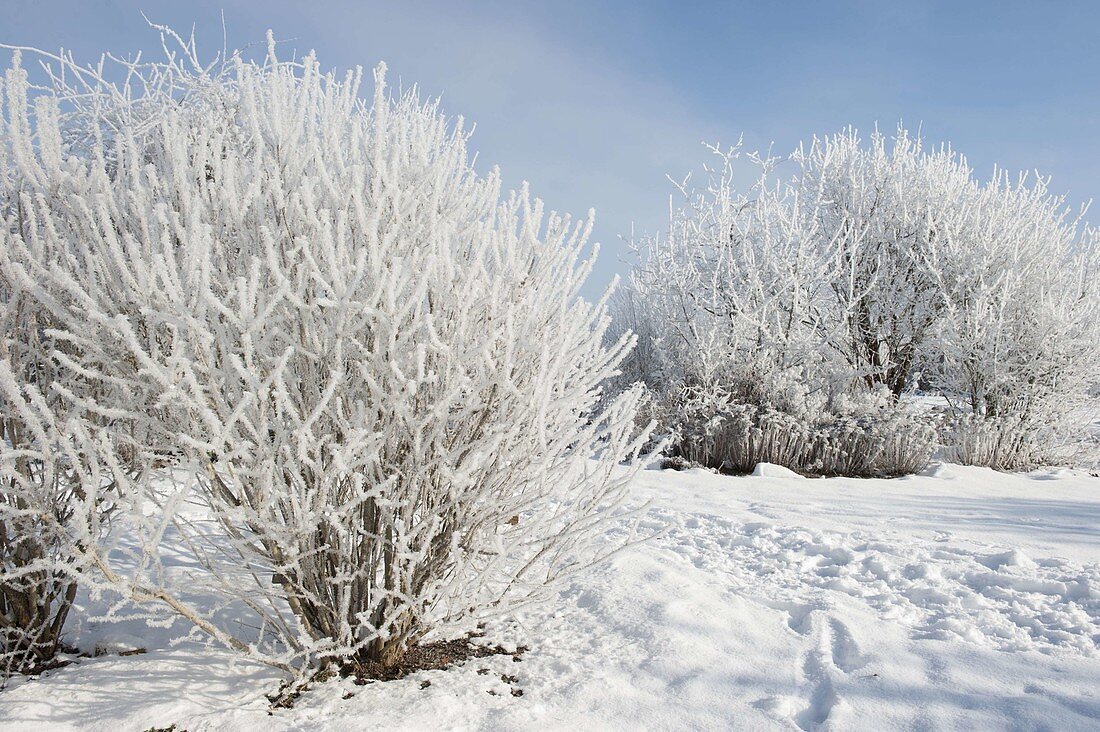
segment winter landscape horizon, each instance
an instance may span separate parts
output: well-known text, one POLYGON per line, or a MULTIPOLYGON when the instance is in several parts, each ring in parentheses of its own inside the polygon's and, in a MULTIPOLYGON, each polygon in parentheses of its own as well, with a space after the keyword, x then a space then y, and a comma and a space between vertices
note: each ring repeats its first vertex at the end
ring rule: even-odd
POLYGON ((1091 38, 1100 10, 1087 3, 608 3, 209 3, 0 1, 0 654, 0 730, 196 731, 201 730, 1100 730, 1100 232, 1089 206, 1100 158, 1100 97, 1087 82, 1100 60, 1091 38))

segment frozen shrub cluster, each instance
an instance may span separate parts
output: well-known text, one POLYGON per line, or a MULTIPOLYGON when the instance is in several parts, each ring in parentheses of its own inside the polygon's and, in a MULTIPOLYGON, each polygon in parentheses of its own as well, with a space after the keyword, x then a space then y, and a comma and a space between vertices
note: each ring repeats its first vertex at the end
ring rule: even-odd
POLYGON ((953 421, 945 432, 943 458, 949 462, 1005 469, 1026 469, 1042 463, 1049 453, 1046 448, 1058 438, 1051 429, 1036 429, 1021 416, 1017 415, 1000 417, 996 416, 977 417, 973 414, 964 414, 953 421))
MULTIPOLYGON (((42 169, 26 164, 35 157, 57 155, 58 137, 33 135, 24 112, 28 107, 28 84, 17 62, 0 80, 0 304, 0 685, 9 674, 47 669, 64 646, 63 629, 83 575, 95 563, 88 548, 105 546, 108 522, 123 506, 121 485, 140 472, 142 451, 133 438, 144 429, 137 413, 98 406, 130 391, 126 378, 103 379, 92 361, 76 366, 83 355, 67 337, 49 298, 19 263, 16 240, 32 234, 37 225, 35 209, 41 202, 32 189, 48 189, 42 169), (102 425, 111 425, 111 435, 98 432, 102 425)), ((56 120, 56 107, 41 99, 36 103, 44 120, 56 120)), ((47 195, 64 197, 68 190, 57 187, 47 195)))
POLYGON ((866 145, 852 130, 799 147, 786 161, 714 148, 718 165, 707 169, 705 186, 679 185, 683 205, 673 211, 667 234, 638 243, 640 261, 615 307, 641 341, 622 378, 638 377, 651 388, 654 413, 680 438, 680 450, 707 465, 741 471, 764 459, 809 474, 892 475, 920 469, 935 448, 937 421, 908 404, 919 387, 947 400, 951 428, 942 433, 949 459, 1014 469, 1048 460, 1096 371, 1100 300, 1098 239, 1040 179, 996 173, 989 183, 979 183, 963 158, 947 148, 929 150, 903 130, 891 139, 876 133, 866 145), (734 164, 756 167, 756 179, 744 191, 735 186, 734 164))
POLYGON ((938 434, 933 423, 923 416, 904 409, 883 410, 880 414, 827 414, 816 420, 805 420, 774 408, 762 408, 744 403, 728 402, 719 406, 690 401, 688 408, 681 412, 676 444, 679 455, 692 462, 737 474, 749 473, 760 462, 782 465, 805 475, 820 476, 891 477, 917 472, 927 464, 936 447, 938 434))
POLYGON ((99 585, 84 574, 95 565, 93 546, 106 550, 109 521, 124 510, 123 486, 141 471, 142 451, 133 438, 142 428, 129 416, 95 408, 94 400, 118 392, 122 385, 100 382, 70 368, 74 350, 54 329, 57 323, 29 292, 5 252, 0 255, 0 325, 5 336, 0 343, 0 578, 0 682, 12 672, 34 672, 50 666, 64 646, 62 632, 80 584, 99 585), (99 429, 110 424, 110 435, 99 429))
POLYGON ((476 174, 466 151, 466 132, 412 92, 392 97, 378 67, 367 102, 360 95, 360 73, 325 73, 312 55, 290 62, 276 59, 274 41, 260 64, 237 56, 205 67, 186 41, 163 64, 122 64, 124 83, 54 56, 53 83, 31 95, 18 56, 4 83, 0 281, 5 329, 1 363, 0 558, 5 564, 0 610, 5 655, 55 650, 77 578, 108 582, 135 600, 164 603, 228 646, 296 674, 332 664, 364 671, 393 664, 428 633, 458 632, 489 616, 548 596, 548 586, 618 548, 600 540, 607 522, 617 520, 645 433, 634 426, 640 388, 606 396, 604 387, 634 343, 628 333, 607 344, 606 299, 591 305, 577 294, 594 261, 585 255, 591 223, 549 213, 524 190, 503 195, 498 173, 476 174), (184 592, 201 586, 252 618, 259 631, 248 635, 187 604, 184 592), (182 579, 161 569, 157 543, 170 530, 204 570, 182 579), (139 548, 122 569, 111 553, 108 523, 124 526, 139 548))

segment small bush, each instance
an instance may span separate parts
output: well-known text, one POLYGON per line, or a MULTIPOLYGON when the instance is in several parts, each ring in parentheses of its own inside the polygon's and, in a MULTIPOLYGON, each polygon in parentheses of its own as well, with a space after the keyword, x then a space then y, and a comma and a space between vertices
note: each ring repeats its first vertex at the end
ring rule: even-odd
POLYGON ((1018 417, 978 417, 967 415, 956 420, 946 432, 944 438, 943 458, 948 462, 994 468, 998 470, 1024 470, 1037 467, 1048 461, 1050 442, 1054 437, 1051 430, 1045 430, 1018 417))
POLYGON ((688 422, 679 429, 679 450, 684 458, 715 469, 738 474, 748 474, 760 462, 774 463, 808 476, 891 477, 918 472, 929 463, 937 442, 937 430, 926 418, 905 412, 867 417, 833 417, 813 424, 776 410, 765 410, 745 405, 731 405, 708 419, 688 422))
POLYGON ((819 429, 820 473, 827 476, 894 477, 912 474, 922 470, 928 465, 937 446, 938 432, 934 424, 924 417, 902 411, 876 418, 840 418, 819 429))

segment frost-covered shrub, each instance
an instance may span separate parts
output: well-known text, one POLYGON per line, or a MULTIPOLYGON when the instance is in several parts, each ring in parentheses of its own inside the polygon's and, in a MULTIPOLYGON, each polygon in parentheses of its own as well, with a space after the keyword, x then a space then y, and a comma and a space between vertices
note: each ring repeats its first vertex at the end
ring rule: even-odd
POLYGON ((813 450, 813 433, 808 426, 788 415, 772 410, 762 412, 746 405, 731 405, 724 410, 697 415, 687 415, 682 428, 678 433, 678 448, 681 455, 692 462, 716 469, 737 474, 750 473, 759 462, 775 463, 803 472, 808 470, 813 450))
POLYGON ((951 211, 937 225, 942 241, 931 262, 944 296, 944 307, 926 369, 932 383, 951 402, 960 418, 958 426, 948 434, 948 450, 955 459, 998 468, 1022 468, 1057 459, 1055 451, 1080 427, 1078 415, 1100 361, 1100 238, 1069 215, 1062 199, 1048 193, 1045 180, 1010 182, 1000 175, 962 208, 951 211))
POLYGON ((890 410, 878 415, 836 417, 827 415, 821 421, 807 421, 780 411, 730 403, 722 408, 709 410, 699 415, 685 413, 682 428, 677 434, 679 454, 688 460, 709 467, 737 474, 748 474, 760 462, 778 464, 807 476, 890 477, 914 473, 926 466, 936 447, 938 434, 933 423, 926 418, 904 410, 890 410))
POLYGON ((818 428, 819 471, 821 475, 871 477, 894 477, 916 473, 928 466, 937 446, 939 434, 935 423, 926 417, 905 409, 890 410, 879 417, 841 417, 818 428))
POLYGON ((1004 470, 1021 470, 1037 467, 1047 461, 1052 443, 1058 438, 1053 429, 1038 429, 1020 416, 976 416, 969 414, 956 419, 945 432, 943 458, 948 462, 989 467, 1004 470))
POLYGON ((790 157, 800 168, 789 185, 795 190, 787 195, 802 202, 791 214, 798 219, 797 236, 810 238, 822 282, 810 288, 805 306, 817 311, 824 342, 872 391, 885 387, 897 398, 910 386, 912 378, 945 305, 931 259, 941 247, 941 218, 963 207, 976 188, 965 162, 947 147, 931 151, 901 128, 891 140, 877 132, 866 142, 852 129, 813 142, 790 157))
MULTIPOLYGON (((51 334, 52 321, 27 292, 6 251, 0 254, 0 329, 5 334, 0 344, 0 680, 14 672, 35 673, 58 662, 55 657, 65 646, 62 634, 79 586, 98 584, 89 574, 105 551, 108 520, 127 501, 115 476, 123 476, 126 483, 141 468, 129 437, 135 430, 127 420, 85 409, 86 400, 96 392, 89 381, 59 365, 59 360, 69 355, 67 345, 51 334), (96 441, 97 431, 109 423, 118 440, 96 441)), ((11 243, 11 217, 0 235, 0 247, 11 243)))
MULTIPOLYGON (((919 382, 947 398, 956 419, 998 419, 998 432, 1016 423, 1027 433, 1061 424, 1096 373, 1100 297, 1097 237, 1067 214, 1063 201, 1048 194, 1043 180, 1009 184, 1000 173, 989 184, 979 184, 965 160, 947 148, 929 151, 902 129, 892 140, 876 133, 865 146, 854 130, 818 140, 789 156, 797 171, 788 179, 779 179, 780 160, 747 156, 760 172, 745 190, 735 187, 734 163, 742 158, 738 149, 717 152, 719 162, 700 189, 681 184, 684 205, 672 213, 667 235, 648 239, 639 246, 640 261, 618 306, 631 314, 631 326, 648 342, 644 352, 624 369, 649 385, 667 427, 695 443, 701 462, 743 465, 763 454, 802 472, 884 474, 920 468, 931 452, 933 426, 904 407, 907 392, 919 382)), ((960 459, 984 460, 968 449, 953 453, 960 459)))
MULTIPOLYGON (((64 648, 63 631, 80 582, 88 581, 87 572, 102 551, 107 521, 120 505, 122 497, 113 476, 134 474, 133 447, 124 440, 135 430, 121 415, 104 414, 88 408, 88 398, 116 389, 118 384, 98 382, 62 364, 74 354, 70 344, 53 330, 59 324, 42 304, 36 283, 18 263, 21 239, 35 227, 31 212, 36 170, 23 169, 29 153, 26 78, 17 63, 0 81, 0 686, 10 673, 39 671, 56 663, 55 655, 64 648), (94 427, 113 422, 120 440, 110 452, 93 447, 94 427), (96 457, 109 452, 110 466, 96 457)), ((37 141, 41 150, 49 150, 50 138, 37 141)))
POLYGON ((95 572, 100 561, 108 552, 108 521, 126 502, 115 475, 133 475, 135 466, 124 464, 130 453, 125 445, 97 443, 88 415, 72 413, 66 418, 52 391, 57 387, 27 374, 26 365, 4 357, 0 361, 0 607, 0 685, 12 673, 35 673, 60 663, 56 655, 68 648, 64 639, 65 625, 79 588, 101 588, 104 584, 95 572), (109 464, 100 459, 108 455, 109 464))
POLYGON ((477 175, 468 159, 465 132, 411 92, 392 99, 378 68, 370 102, 359 98, 360 74, 324 74, 312 55, 297 62, 277 61, 273 42, 262 65, 234 57, 222 68, 183 60, 133 69, 148 84, 137 101, 98 79, 98 104, 63 94, 76 110, 66 118, 37 114, 37 133, 61 146, 28 152, 20 167, 41 169, 30 196, 34 224, 19 252, 55 307, 78 354, 114 354, 114 367, 99 359, 94 378, 139 380, 118 409, 141 409, 169 440, 145 446, 171 459, 176 478, 192 470, 184 492, 148 491, 206 571, 190 580, 259 618, 261 635, 245 638, 185 605, 165 574, 144 577, 136 596, 164 600, 227 644, 291 671, 333 663, 365 670, 392 664, 428 633, 448 633, 548 594, 548 585, 616 549, 599 539, 625 498, 630 468, 647 435, 634 427, 639 388, 605 400, 602 389, 634 342, 629 334, 605 345, 606 304, 588 304, 577 294, 593 263, 583 258, 591 223, 547 213, 525 190, 502 196, 499 174, 477 175))
MULTIPOLYGON (((744 193, 735 188, 734 164, 740 151, 717 151, 721 165, 710 172, 705 189, 681 188, 687 205, 673 213, 668 235, 645 242, 631 284, 632 313, 649 321, 636 327, 658 356, 631 364, 667 409, 663 421, 687 442, 681 448, 704 464, 744 471, 765 460, 811 474, 895 474, 928 460, 928 439, 908 440, 904 429, 893 439, 885 427, 913 417, 897 404, 918 345, 934 309, 920 261, 885 236, 905 222, 912 236, 925 235, 928 204, 904 198, 903 182, 932 174, 924 169, 949 167, 940 156, 922 167, 919 146, 901 132, 892 152, 878 135, 870 152, 861 149, 853 133, 827 139, 793 155, 801 172, 785 185, 774 181, 775 161, 749 155, 760 175, 744 193), (878 398, 884 389, 890 394, 871 418, 857 419, 857 404, 878 398), (920 302, 899 306, 906 288, 922 293, 920 302), (881 200, 877 207, 867 202, 874 192, 881 200)), ((927 438, 928 432, 920 425, 913 432, 927 438)))
POLYGON ((630 289, 619 297, 632 300, 639 336, 649 347, 627 364, 629 369, 644 373, 644 380, 657 394, 679 395, 678 399, 717 399, 776 409, 800 416, 820 409, 831 396, 832 367, 816 336, 817 327, 807 310, 800 284, 820 275, 806 270, 813 261, 809 239, 795 234, 788 206, 794 204, 768 185, 769 161, 758 160, 763 173, 746 195, 735 189, 733 168, 737 150, 718 154, 723 166, 712 172, 704 189, 695 192, 681 185, 686 206, 673 212, 667 236, 650 238, 640 248, 641 260, 632 275, 630 289))
POLYGON ((80 482, 58 456, 50 421, 40 419, 41 412, 49 412, 37 383, 48 389, 49 359, 34 356, 28 364, 29 349, 19 343, 19 336, 29 337, 30 345, 35 344, 35 324, 22 319, 8 284, 0 279, 0 324, 6 326, 0 361, 0 681, 10 673, 34 671, 50 664, 61 647, 63 626, 76 594, 78 564, 66 530, 81 517, 80 482))

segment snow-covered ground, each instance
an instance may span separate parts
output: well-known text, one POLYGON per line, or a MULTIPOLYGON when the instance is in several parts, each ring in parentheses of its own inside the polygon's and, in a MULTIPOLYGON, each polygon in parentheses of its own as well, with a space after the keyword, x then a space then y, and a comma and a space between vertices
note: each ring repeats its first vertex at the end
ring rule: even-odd
POLYGON ((802 479, 772 467, 753 477, 725 477, 703 472, 646 471, 637 479, 637 495, 652 502, 644 523, 663 535, 623 552, 565 588, 559 607, 527 614, 524 628, 500 629, 531 648, 518 663, 509 656, 476 659, 451 670, 423 672, 400 681, 357 686, 349 680, 315 685, 292 709, 269 712, 264 694, 277 687, 276 673, 196 643, 169 645, 170 631, 159 631, 146 654, 92 658, 0 692, 0 729, 142 730, 175 724, 177 730, 228 729, 584 729, 1100 729, 1100 479, 1069 471, 1005 475, 982 469, 940 465, 925 475, 894 480, 802 479))

